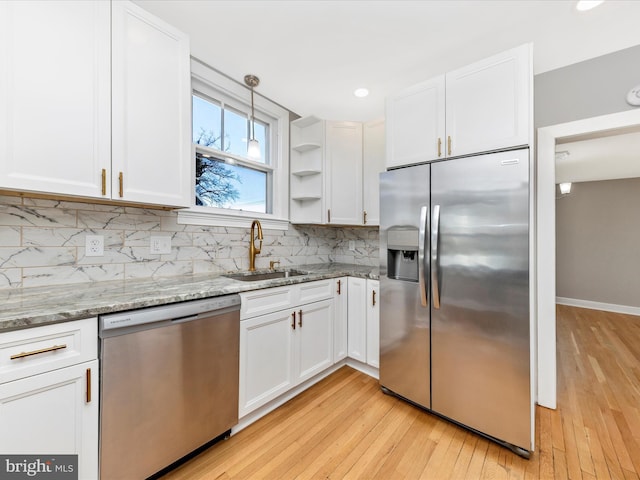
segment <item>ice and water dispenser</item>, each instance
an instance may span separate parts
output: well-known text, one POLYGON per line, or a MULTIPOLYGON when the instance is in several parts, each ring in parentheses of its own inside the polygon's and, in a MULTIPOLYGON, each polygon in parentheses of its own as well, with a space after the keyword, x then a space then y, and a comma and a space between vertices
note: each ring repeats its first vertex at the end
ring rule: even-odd
POLYGON ((418 282, 418 258, 419 232, 417 228, 405 227, 403 228, 392 228, 387 231, 387 274, 388 278, 392 279, 418 282))

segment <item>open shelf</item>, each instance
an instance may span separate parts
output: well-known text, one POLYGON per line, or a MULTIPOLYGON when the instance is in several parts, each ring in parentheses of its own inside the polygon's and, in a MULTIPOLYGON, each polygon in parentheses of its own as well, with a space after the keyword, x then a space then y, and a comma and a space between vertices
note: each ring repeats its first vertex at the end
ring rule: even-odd
POLYGON ((298 152, 302 153, 321 148, 322 146, 320 143, 308 142, 304 143, 302 143, 292 146, 292 149, 298 152))
POLYGON ((318 174, 322 173, 322 171, 318 169, 304 169, 302 170, 292 171, 291 174, 299 177, 303 177, 311 175, 318 174))

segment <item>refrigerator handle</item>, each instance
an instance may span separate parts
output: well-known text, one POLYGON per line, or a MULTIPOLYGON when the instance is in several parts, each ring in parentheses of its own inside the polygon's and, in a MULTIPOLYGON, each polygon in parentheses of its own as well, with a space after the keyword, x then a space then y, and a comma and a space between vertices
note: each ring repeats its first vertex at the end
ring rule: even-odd
POLYGON ((439 253, 438 249, 440 210, 440 205, 435 205, 433 209, 431 240, 431 249, 432 253, 431 260, 431 280, 433 292, 433 305, 435 309, 440 309, 439 275, 439 253))
POLYGON ((419 287, 422 307, 427 307, 428 305, 425 271, 425 243, 427 223, 428 206, 422 206, 420 213, 419 233, 418 246, 418 269, 419 287))

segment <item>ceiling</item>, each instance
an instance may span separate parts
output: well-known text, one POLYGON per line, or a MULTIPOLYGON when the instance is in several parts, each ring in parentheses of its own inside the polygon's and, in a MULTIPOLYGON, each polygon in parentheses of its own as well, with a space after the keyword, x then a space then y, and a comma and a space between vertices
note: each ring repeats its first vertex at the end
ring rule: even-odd
POLYGON ((556 145, 556 183, 596 181, 640 177, 640 129, 639 128, 606 132, 601 132, 599 136, 589 135, 564 141, 556 145), (568 155, 559 154, 559 152, 568 152, 568 155))
POLYGON ((256 91, 302 116, 313 114, 325 119, 364 121, 382 118, 384 114, 384 98, 395 91, 526 42, 534 42, 534 72, 539 73, 640 44, 640 0, 610 0, 593 10, 581 13, 575 10, 575 0, 464 0, 377 0, 332 0, 312 1, 290 0, 135 0, 137 4, 189 34, 193 56, 241 82, 245 74, 251 73, 260 77, 261 82, 256 91), (353 92, 356 87, 367 87, 372 93, 365 99, 354 98, 353 92))

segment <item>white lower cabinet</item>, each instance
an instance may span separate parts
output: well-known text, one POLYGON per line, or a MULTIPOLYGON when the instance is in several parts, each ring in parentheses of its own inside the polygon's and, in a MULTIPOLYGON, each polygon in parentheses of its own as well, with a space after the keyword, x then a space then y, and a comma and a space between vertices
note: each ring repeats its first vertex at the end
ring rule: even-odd
POLYGON ((348 282, 349 297, 348 302, 348 356, 363 363, 379 368, 379 282, 375 280, 349 277, 348 282))
POLYGON ((348 303, 348 356, 363 363, 366 363, 366 297, 366 279, 353 277, 348 277, 348 290, 349 294, 348 303))
POLYGON ((241 321, 240 334, 240 371, 239 416, 241 417, 262 405, 284 393, 294 386, 294 336, 292 332, 292 319, 290 311, 280 311, 241 321))
POLYGON ((333 279, 262 290, 241 295, 243 303, 240 326, 240 371, 239 418, 244 416, 333 365, 334 329, 334 310, 332 292, 333 279), (270 313, 253 316, 249 313, 243 318, 242 312, 264 311, 268 306, 270 297, 278 310, 270 313), (324 296, 323 300, 300 304, 300 299, 317 297, 324 296), (260 292, 260 309, 252 309, 252 302, 259 301, 255 292, 260 292), (282 310, 283 298, 289 298, 291 303, 282 310))
POLYGON ((297 317, 297 326, 294 332, 295 341, 294 349, 296 356, 294 367, 297 373, 296 384, 304 381, 333 365, 333 300, 329 299, 299 307, 297 317))
POLYGON ((99 378, 97 353, 97 319, 90 319, 4 333, 0 334, 0 420, 0 451, 4 454, 47 455, 78 454, 78 479, 94 479, 98 477, 98 420, 99 378), (75 360, 84 360, 87 356, 93 359, 73 364, 75 360), (25 373, 16 379, 15 372, 25 373))
POLYGON ((348 353, 348 277, 334 279, 334 361, 335 363, 347 357, 348 353))
POLYGON ((379 317, 379 281, 367 279, 366 309, 366 340, 367 348, 366 363, 374 367, 379 368, 379 317))
POLYGON ((348 357, 375 368, 379 366, 379 281, 353 277, 331 279, 241 293, 239 415, 241 419, 348 357))

